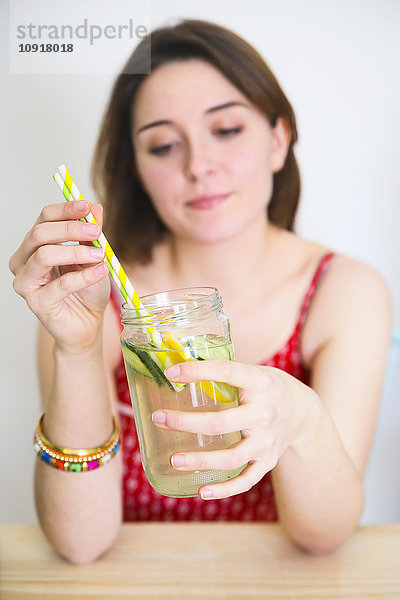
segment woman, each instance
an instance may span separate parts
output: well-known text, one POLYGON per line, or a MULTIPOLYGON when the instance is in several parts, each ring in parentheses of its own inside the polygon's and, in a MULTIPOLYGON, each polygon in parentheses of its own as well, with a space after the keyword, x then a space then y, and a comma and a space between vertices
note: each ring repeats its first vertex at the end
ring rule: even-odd
POLYGON ((184 382, 207 379, 229 382, 240 389, 240 407, 210 416, 164 410, 153 413, 154 423, 160 427, 206 433, 241 430, 243 439, 236 447, 216 453, 184 453, 170 457, 175 469, 231 468, 249 463, 239 476, 229 481, 201 487, 198 499, 163 500, 146 482, 141 470, 131 414, 125 414, 129 399, 121 361, 119 311, 100 252, 89 244, 99 236, 100 228, 77 221, 91 210, 102 224, 101 205, 71 202, 46 206, 10 261, 15 288, 42 322, 39 338, 39 370, 43 401, 43 433, 55 446, 86 449, 97 446, 110 436, 112 415, 118 415, 123 450, 101 468, 87 474, 66 474, 37 461, 35 479, 36 504, 41 526, 53 546, 69 560, 79 563, 93 561, 114 542, 123 514, 125 519, 207 519, 274 520, 278 518, 293 541, 312 553, 327 553, 342 544, 356 528, 363 508, 362 478, 376 423, 390 329, 390 298, 380 277, 367 266, 293 234, 300 184, 293 148, 297 137, 294 112, 271 72, 253 48, 233 33, 203 21, 184 21, 174 27, 157 30, 137 48, 117 80, 101 130, 94 161, 93 181, 106 209, 106 233, 140 295, 175 288, 209 285, 219 288, 230 323, 238 362, 210 361, 183 364, 165 371, 169 379, 184 382), (151 43, 151 75, 140 75, 149 53, 151 43), (60 245, 67 240, 80 240, 80 246, 60 245))

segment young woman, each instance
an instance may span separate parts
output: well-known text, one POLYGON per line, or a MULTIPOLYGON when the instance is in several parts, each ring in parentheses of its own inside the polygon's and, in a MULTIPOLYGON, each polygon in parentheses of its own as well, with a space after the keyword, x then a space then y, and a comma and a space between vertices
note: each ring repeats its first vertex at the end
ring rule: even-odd
POLYGON ((233 32, 203 21, 184 21, 174 27, 158 29, 135 50, 115 85, 100 133, 93 168, 93 182, 106 211, 105 231, 140 295, 179 287, 216 286, 223 297, 225 311, 230 319, 237 362, 209 361, 186 363, 166 370, 169 379, 184 382, 213 379, 239 387, 240 407, 214 414, 195 414, 164 410, 153 413, 155 426, 207 434, 241 430, 242 442, 225 451, 174 454, 170 462, 177 470, 246 467, 238 477, 226 482, 201 487, 198 498, 176 499, 162 497, 150 487, 143 474, 120 350, 120 322, 117 295, 111 292, 102 253, 89 244, 99 236, 99 228, 77 220, 92 211, 102 225, 102 207, 98 204, 61 202, 45 207, 10 261, 15 288, 41 322, 38 355, 43 404, 42 432, 53 446, 88 449, 101 445, 111 435, 113 414, 118 420, 123 448, 110 462, 90 473, 64 473, 38 459, 35 477, 35 495, 40 524, 53 546, 69 560, 79 563, 94 560, 113 543, 122 520, 279 520, 293 541, 314 554, 328 552, 343 543, 356 528, 363 508, 362 479, 376 423, 390 332, 390 298, 384 283, 370 267, 297 236, 293 230, 300 189, 299 175, 293 151, 297 136, 294 113, 275 78, 256 51, 233 32), (148 57, 151 44, 151 74, 139 76, 148 57), (61 245, 68 240, 78 240, 81 245, 61 245))

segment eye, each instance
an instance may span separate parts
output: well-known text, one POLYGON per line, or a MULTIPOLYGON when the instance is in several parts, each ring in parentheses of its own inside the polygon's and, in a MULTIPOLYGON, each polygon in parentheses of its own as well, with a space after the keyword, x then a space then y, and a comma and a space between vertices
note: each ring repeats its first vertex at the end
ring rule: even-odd
POLYGON ((220 128, 216 130, 216 134, 220 137, 225 138, 233 137, 238 134, 242 131, 242 126, 237 126, 239 127, 229 128, 220 128))
POLYGON ((175 144, 166 144, 164 145, 156 146, 149 149, 149 152, 154 155, 158 156, 162 156, 167 154, 171 151, 175 144))

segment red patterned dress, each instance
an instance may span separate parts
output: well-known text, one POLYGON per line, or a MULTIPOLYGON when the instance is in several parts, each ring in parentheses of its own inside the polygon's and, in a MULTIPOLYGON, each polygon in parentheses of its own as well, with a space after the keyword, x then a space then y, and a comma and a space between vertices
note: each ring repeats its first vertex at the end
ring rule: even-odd
MULTIPOLYGON (((148 482, 142 467, 140 451, 135 426, 126 374, 121 353, 121 361, 115 372, 115 379, 118 397, 121 443, 123 458, 123 521, 265 521, 272 522, 278 519, 271 476, 268 472, 261 480, 248 491, 228 498, 203 501, 200 497, 186 498, 174 498, 163 496, 153 489, 148 482)), ((308 385, 309 373, 302 363, 300 353, 300 335, 311 301, 322 276, 333 257, 334 253, 328 253, 321 258, 302 303, 295 329, 281 350, 272 357, 261 364, 281 369, 308 385)), ((112 303, 119 316, 120 306, 113 292, 111 296, 112 303)))

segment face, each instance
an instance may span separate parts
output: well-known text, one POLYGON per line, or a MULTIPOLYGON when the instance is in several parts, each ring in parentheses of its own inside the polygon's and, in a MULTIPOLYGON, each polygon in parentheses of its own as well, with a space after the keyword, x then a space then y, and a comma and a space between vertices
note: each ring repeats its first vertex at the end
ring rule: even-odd
POLYGON ((200 60, 169 63, 155 70, 142 84, 133 107, 133 127, 132 136, 139 176, 162 221, 174 235, 200 242, 216 242, 231 238, 258 219, 266 220, 266 208, 272 194, 273 173, 283 167, 288 145, 287 129, 280 119, 273 129, 264 115, 213 66, 200 60))

